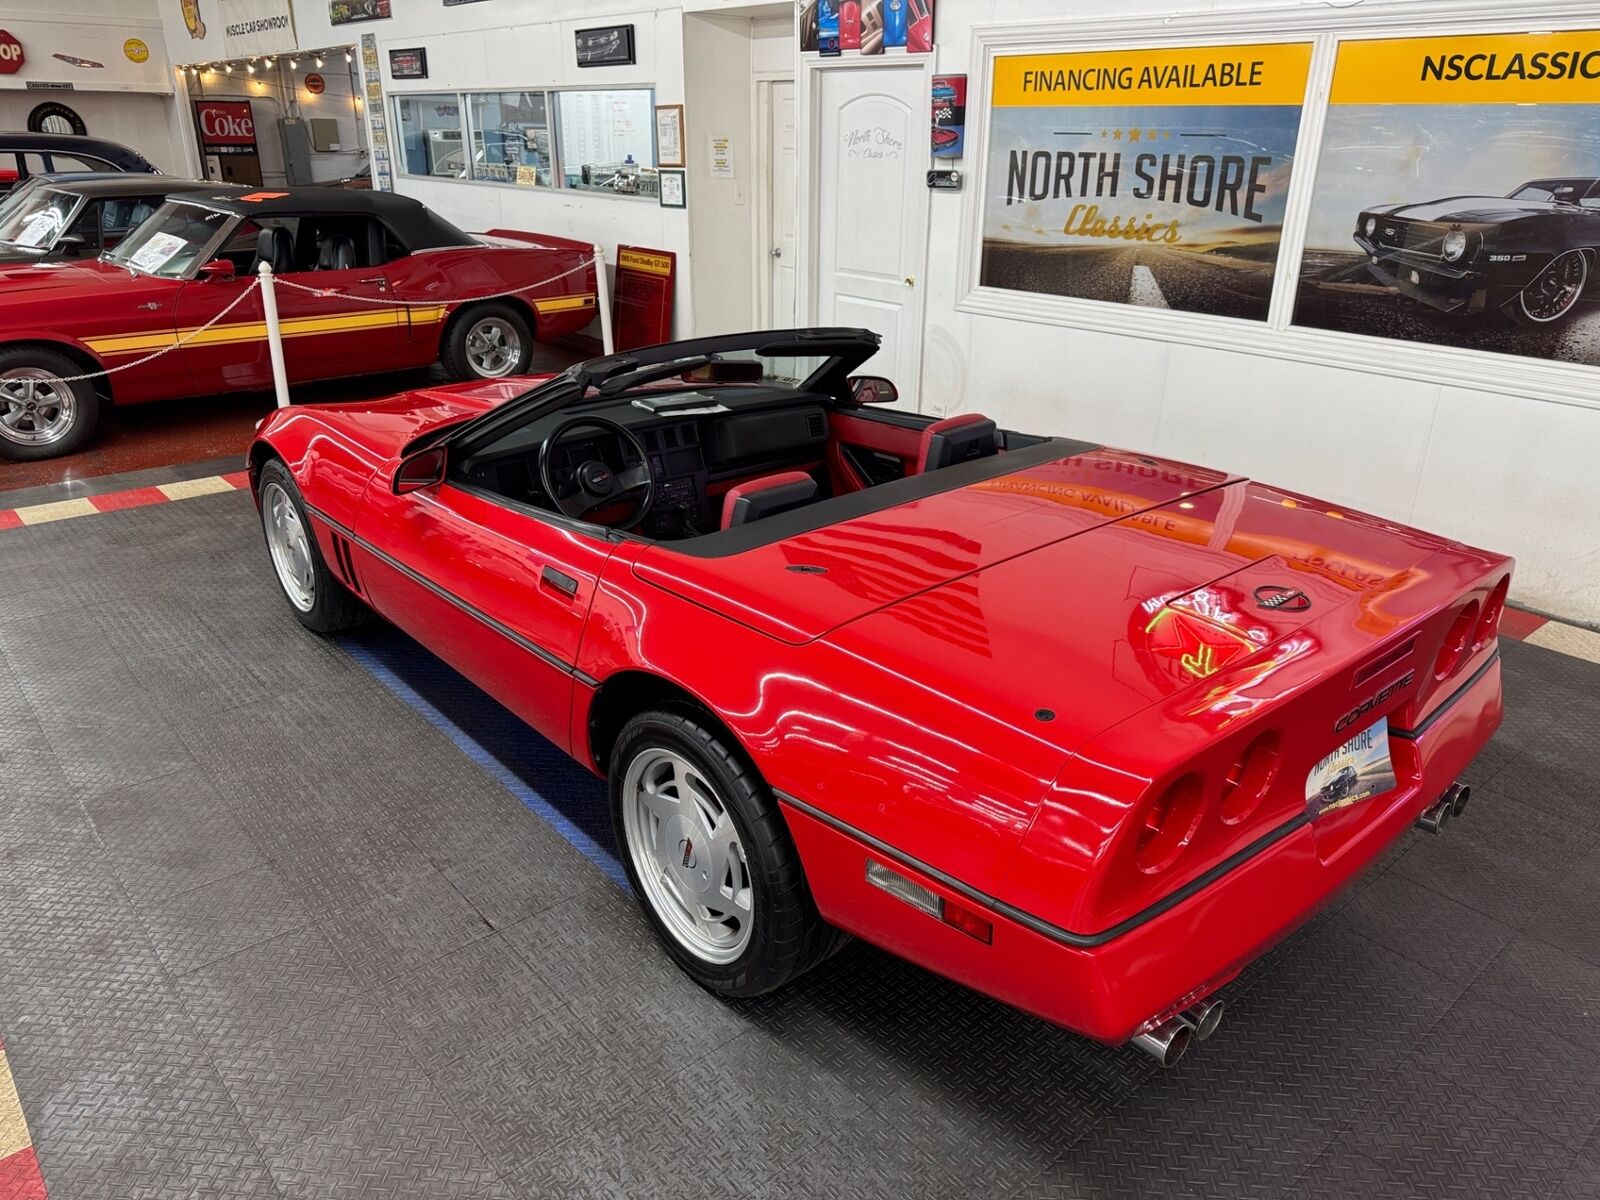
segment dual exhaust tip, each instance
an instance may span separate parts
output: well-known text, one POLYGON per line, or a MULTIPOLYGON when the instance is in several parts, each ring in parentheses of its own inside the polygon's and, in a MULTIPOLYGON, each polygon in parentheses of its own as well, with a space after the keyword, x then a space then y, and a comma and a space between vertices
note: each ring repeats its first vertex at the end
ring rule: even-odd
POLYGON ((1185 1010, 1157 1026, 1133 1037, 1132 1044, 1152 1057, 1164 1068, 1170 1068, 1182 1057, 1193 1043, 1205 1041, 1216 1032, 1224 1015, 1225 1003, 1219 999, 1209 999, 1185 1010))
POLYGON ((1415 823, 1417 828, 1436 835, 1442 832, 1445 825, 1452 817, 1459 818, 1463 813, 1469 801, 1471 793, 1470 785, 1457 783, 1452 785, 1440 799, 1418 816, 1415 823))

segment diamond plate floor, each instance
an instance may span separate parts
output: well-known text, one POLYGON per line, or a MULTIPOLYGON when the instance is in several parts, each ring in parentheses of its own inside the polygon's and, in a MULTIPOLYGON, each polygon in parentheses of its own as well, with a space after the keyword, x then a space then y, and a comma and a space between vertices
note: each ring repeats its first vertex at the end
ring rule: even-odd
POLYGON ((47 1185, 58 1200, 214 1197, 738 1197, 1459 1196, 1592 1198, 1600 1194, 1600 667, 1524 645, 1505 646, 1509 722, 1473 772, 1473 809, 1442 838, 1410 837, 1362 885, 1230 988, 1233 1008, 1218 1037, 1164 1074, 1133 1052, 1094 1046, 859 945, 781 996, 730 1007, 697 990, 665 962, 628 896, 356 659, 376 661, 478 739, 490 756, 604 843, 600 788, 399 636, 377 629, 343 647, 304 634, 279 600, 243 493, 9 532, 0 545, 0 1024, 47 1185))

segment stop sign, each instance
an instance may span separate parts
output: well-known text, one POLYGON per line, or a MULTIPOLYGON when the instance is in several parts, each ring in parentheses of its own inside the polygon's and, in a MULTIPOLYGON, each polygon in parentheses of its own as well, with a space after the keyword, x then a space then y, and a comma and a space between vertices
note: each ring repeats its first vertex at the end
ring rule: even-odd
POLYGON ((24 63, 25 59, 22 44, 9 32, 0 29, 0 74, 15 74, 24 63))

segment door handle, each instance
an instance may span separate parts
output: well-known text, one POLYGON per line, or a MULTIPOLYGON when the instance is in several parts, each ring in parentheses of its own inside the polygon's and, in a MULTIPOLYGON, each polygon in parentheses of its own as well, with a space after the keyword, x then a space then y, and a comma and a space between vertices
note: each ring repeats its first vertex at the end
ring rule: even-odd
POLYGON ((371 285, 375 285, 381 290, 387 290, 387 280, 386 276, 381 276, 365 277, 361 278, 357 281, 362 284, 371 285))
POLYGON ((569 599, 575 598, 578 588, 578 580, 550 566, 544 566, 540 573, 541 585, 557 592, 569 599))
POLYGON ((781 247, 774 247, 769 251, 772 258, 781 258, 782 254, 782 250, 781 247))
POLYGON ((904 283, 909 287, 915 287, 915 279, 914 275, 909 275, 905 277, 904 283))

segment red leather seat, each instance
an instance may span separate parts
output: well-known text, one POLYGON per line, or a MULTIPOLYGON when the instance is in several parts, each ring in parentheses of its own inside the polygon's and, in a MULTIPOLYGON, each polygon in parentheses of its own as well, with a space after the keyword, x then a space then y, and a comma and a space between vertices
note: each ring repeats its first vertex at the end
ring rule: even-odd
POLYGON ((766 476, 733 487, 725 494, 721 517, 721 527, 725 529, 796 508, 815 500, 818 492, 817 482, 810 476, 800 471, 789 471, 766 476))
POLYGON ((935 422, 924 429, 921 436, 917 461, 917 473, 996 454, 999 449, 998 430, 994 421, 979 414, 961 414, 935 422))

